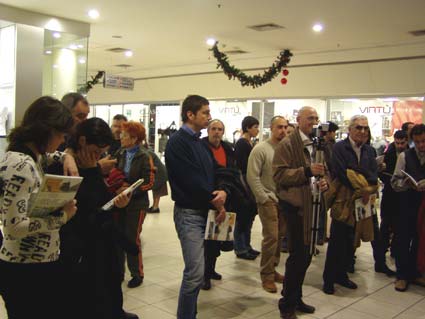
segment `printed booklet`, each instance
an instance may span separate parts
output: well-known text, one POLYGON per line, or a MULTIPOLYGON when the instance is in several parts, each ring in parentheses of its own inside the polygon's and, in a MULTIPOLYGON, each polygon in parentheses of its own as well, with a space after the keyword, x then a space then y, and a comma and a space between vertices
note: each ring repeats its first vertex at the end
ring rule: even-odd
POLYGON ((33 217, 41 217, 53 212, 63 207, 67 203, 74 199, 79 188, 83 178, 78 176, 65 176, 45 174, 43 178, 39 192, 32 195, 30 207, 28 216, 33 217))
POLYGON ((217 211, 215 210, 209 210, 205 233, 205 240, 229 241, 233 241, 234 237, 234 232, 236 217, 236 213, 232 212, 226 212, 226 218, 220 225, 215 222, 217 211))
MULTIPOLYGON (((122 192, 122 193, 127 195, 128 194, 138 188, 144 181, 144 179, 139 179, 122 192)), ((109 210, 113 208, 114 207, 114 203, 115 199, 121 194, 119 194, 112 199, 103 206, 102 207, 103 210, 109 210)))

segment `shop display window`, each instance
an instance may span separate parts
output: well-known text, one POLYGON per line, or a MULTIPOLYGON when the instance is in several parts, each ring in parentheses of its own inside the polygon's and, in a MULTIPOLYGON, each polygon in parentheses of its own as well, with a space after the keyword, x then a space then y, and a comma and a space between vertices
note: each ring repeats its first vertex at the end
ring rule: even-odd
POLYGON ((87 81, 87 72, 88 38, 68 33, 52 31, 46 29, 44 32, 44 56, 43 79, 43 95, 51 95, 60 99, 65 94, 69 92, 75 92, 79 88, 85 85, 87 81))

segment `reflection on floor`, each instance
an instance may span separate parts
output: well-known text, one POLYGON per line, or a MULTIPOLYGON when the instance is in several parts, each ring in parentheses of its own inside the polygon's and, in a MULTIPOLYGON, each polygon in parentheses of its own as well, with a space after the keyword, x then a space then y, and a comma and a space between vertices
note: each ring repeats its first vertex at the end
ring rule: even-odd
MULTIPOLYGON (((396 292, 393 287, 393 280, 382 274, 375 274, 373 266, 373 258, 370 244, 364 243, 357 253, 356 273, 349 277, 359 285, 359 289, 354 291, 336 286, 336 293, 332 296, 326 295, 321 291, 323 266, 325 257, 325 246, 319 248, 321 252, 313 261, 306 278, 304 288, 304 301, 317 307, 314 315, 299 315, 300 318, 364 319, 381 318, 387 319, 392 318, 408 319, 413 318, 425 318, 425 287, 410 286, 408 291, 403 293, 396 292)), ((183 264, 180 247, 174 227, 172 212, 172 201, 168 198, 160 200, 161 213, 148 215, 143 226, 142 240, 145 271, 145 281, 139 288, 129 289, 124 282, 123 287, 125 295, 125 309, 138 314, 142 319, 162 319, 175 318, 178 292, 182 276, 183 264)), ((269 294, 262 289, 259 274, 259 266, 260 258, 254 261, 237 260, 232 252, 225 252, 220 256, 217 265, 217 271, 223 275, 223 281, 213 281, 213 288, 209 291, 201 291, 198 302, 198 319, 227 318, 238 319, 249 318, 276 319, 280 318, 277 304, 280 294, 269 294)), ((253 247, 260 250, 261 234, 261 226, 257 216, 253 231, 253 247)), ((283 271, 287 254, 283 254, 280 270, 283 271)), ((0 318, 6 318, 3 306, 0 306, 0 318)), ((388 264, 394 269, 393 261, 389 259, 388 264)))

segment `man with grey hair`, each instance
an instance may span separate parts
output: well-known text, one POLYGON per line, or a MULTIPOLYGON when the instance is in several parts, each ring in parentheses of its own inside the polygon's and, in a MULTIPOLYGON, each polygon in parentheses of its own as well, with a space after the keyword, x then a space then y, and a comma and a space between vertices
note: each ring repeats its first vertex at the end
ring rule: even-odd
MULTIPOLYGON (((273 162, 273 178, 276 184, 276 191, 279 201, 279 207, 283 211, 286 221, 289 250, 289 256, 286 261, 285 276, 285 282, 282 292, 282 297, 279 301, 280 314, 283 319, 293 319, 297 318, 295 311, 307 313, 313 313, 315 308, 304 303, 302 299, 302 287, 306 272, 311 262, 310 250, 313 207, 312 182, 310 178, 324 176, 325 172, 324 164, 313 162, 312 157, 315 147, 310 136, 313 131, 313 126, 318 123, 318 115, 315 109, 308 106, 300 109, 297 118, 298 126, 292 134, 284 138, 276 147, 273 162)), ((319 183, 320 191, 325 192, 328 187, 326 180, 322 178, 319 183)))
MULTIPOLYGON (((356 115, 351 118, 349 126, 349 135, 346 139, 335 144, 333 149, 332 166, 333 171, 332 175, 341 185, 337 190, 335 202, 346 202, 350 201, 355 191, 356 187, 353 179, 348 177, 347 170, 350 169, 361 175, 367 182, 369 187, 365 187, 360 193, 359 197, 365 206, 370 202, 370 196, 376 192, 378 179, 377 172, 377 163, 375 157, 375 152, 371 146, 366 143, 370 135, 370 130, 367 117, 362 115, 356 115)), ((323 291, 327 294, 334 294, 334 283, 350 289, 356 289, 357 285, 349 279, 347 273, 348 265, 350 264, 354 254, 354 227, 355 223, 354 204, 347 207, 336 205, 332 206, 331 213, 332 220, 329 240, 323 277, 324 282, 323 291)))
POLYGON ((273 180, 273 176, 272 163, 275 150, 278 144, 286 135, 286 129, 288 126, 288 122, 283 116, 274 116, 271 121, 271 137, 265 141, 262 142, 253 149, 249 156, 247 170, 247 181, 255 197, 258 206, 258 212, 262 225, 262 232, 263 236, 261 254, 260 272, 263 289, 268 292, 273 293, 277 293, 277 288, 275 282, 283 283, 284 277, 274 269, 278 266, 280 259, 280 251, 284 228, 284 220, 282 212, 279 208, 275 184, 273 180))

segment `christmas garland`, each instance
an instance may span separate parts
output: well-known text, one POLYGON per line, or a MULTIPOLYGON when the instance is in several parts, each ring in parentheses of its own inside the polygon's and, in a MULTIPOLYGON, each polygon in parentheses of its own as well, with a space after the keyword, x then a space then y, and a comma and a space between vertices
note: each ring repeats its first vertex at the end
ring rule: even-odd
POLYGON ((258 74, 257 75, 249 76, 229 63, 228 58, 226 54, 219 51, 218 47, 218 43, 217 41, 211 49, 214 55, 218 62, 217 68, 222 68, 225 74, 228 76, 229 80, 237 78, 241 83, 242 86, 252 86, 254 89, 270 81, 279 74, 282 69, 290 62, 290 59, 293 54, 289 50, 285 50, 280 53, 276 60, 262 75, 258 74))
POLYGON ((87 94, 92 88, 95 85, 101 80, 105 73, 105 71, 98 71, 98 73, 93 77, 92 75, 91 80, 92 81, 87 81, 86 84, 78 89, 78 92, 82 94, 87 94))

